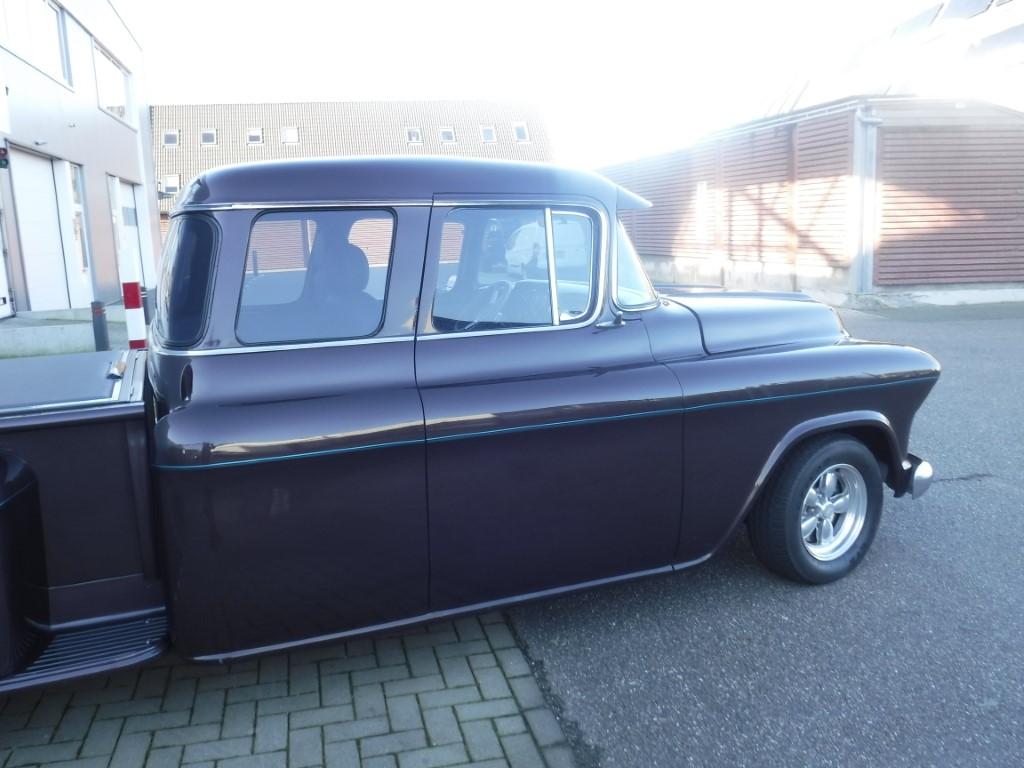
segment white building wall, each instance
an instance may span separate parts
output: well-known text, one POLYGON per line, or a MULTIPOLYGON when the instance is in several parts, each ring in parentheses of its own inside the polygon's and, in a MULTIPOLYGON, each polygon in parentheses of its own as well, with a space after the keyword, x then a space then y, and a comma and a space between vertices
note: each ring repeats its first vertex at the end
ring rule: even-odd
MULTIPOLYGON (((149 157, 149 110, 144 94, 141 47, 107 0, 65 0, 59 7, 63 9, 67 63, 71 76, 66 79, 53 71, 51 52, 27 45, 5 29, 6 20, 0 20, 0 108, 0 137, 9 147, 36 153, 54 162, 56 182, 54 193, 60 209, 60 229, 67 264, 81 263, 74 242, 74 207, 69 179, 72 164, 82 166, 85 228, 88 241, 89 270, 84 286, 71 279, 69 293, 73 306, 86 307, 93 296, 107 303, 117 303, 121 296, 116 243, 108 177, 113 176, 138 186, 141 268, 150 289, 155 283, 154 259, 159 240, 155 187, 149 157), (129 73, 129 109, 122 120, 100 107, 96 66, 102 62, 98 44, 129 73)), ((19 170, 13 160, 9 169, 0 171, 0 201, 8 247, 7 268, 19 312, 33 308, 25 277, 24 254, 12 178, 19 170)), ((13 8, 44 0, 4 0, 3 11, 13 8)))

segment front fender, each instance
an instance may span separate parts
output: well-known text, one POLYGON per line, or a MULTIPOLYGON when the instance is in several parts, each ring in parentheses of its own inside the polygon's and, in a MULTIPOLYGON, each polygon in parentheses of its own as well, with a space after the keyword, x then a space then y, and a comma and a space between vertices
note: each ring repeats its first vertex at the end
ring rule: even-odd
POLYGON ((867 429, 874 438, 865 441, 885 468, 886 481, 901 495, 900 488, 893 486, 894 482, 901 484, 904 473, 900 471, 906 462, 906 458, 900 446, 900 441, 890 420, 881 412, 866 410, 836 413, 808 419, 790 429, 776 445, 762 467, 742 510, 741 519, 745 519, 766 483, 783 459, 798 443, 817 434, 849 430, 859 437, 867 429))

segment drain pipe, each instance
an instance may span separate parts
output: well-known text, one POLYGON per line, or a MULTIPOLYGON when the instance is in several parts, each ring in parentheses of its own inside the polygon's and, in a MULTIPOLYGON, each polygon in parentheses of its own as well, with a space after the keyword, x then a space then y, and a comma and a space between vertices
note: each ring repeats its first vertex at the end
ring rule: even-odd
POLYGON ((855 157, 854 164, 858 185, 855 209, 860 217, 856 224, 856 261, 852 287, 857 294, 869 293, 873 287, 875 250, 878 234, 877 218, 878 212, 878 181, 877 177, 878 159, 878 129, 882 122, 869 106, 860 106, 855 113, 855 157))

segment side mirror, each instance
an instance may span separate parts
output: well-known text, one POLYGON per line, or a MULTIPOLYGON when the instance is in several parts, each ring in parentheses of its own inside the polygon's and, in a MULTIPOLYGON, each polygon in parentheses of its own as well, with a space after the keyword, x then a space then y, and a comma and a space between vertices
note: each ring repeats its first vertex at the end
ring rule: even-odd
POLYGON ((625 324, 625 320, 623 312, 616 308, 613 311, 613 315, 612 319, 600 322, 596 324, 596 328, 615 328, 623 326, 625 324))

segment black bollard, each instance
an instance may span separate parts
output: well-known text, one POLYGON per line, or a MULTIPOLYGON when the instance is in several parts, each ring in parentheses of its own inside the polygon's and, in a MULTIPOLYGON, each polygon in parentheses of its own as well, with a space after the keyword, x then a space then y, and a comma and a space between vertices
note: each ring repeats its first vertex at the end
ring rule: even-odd
POLYGON ((140 289, 140 290, 144 315, 144 321, 147 327, 150 325, 152 316, 152 309, 150 292, 143 284, 140 289))
POLYGON ((105 304, 101 301, 91 301, 92 319, 96 351, 106 351, 110 350, 109 334, 105 309, 105 304))

